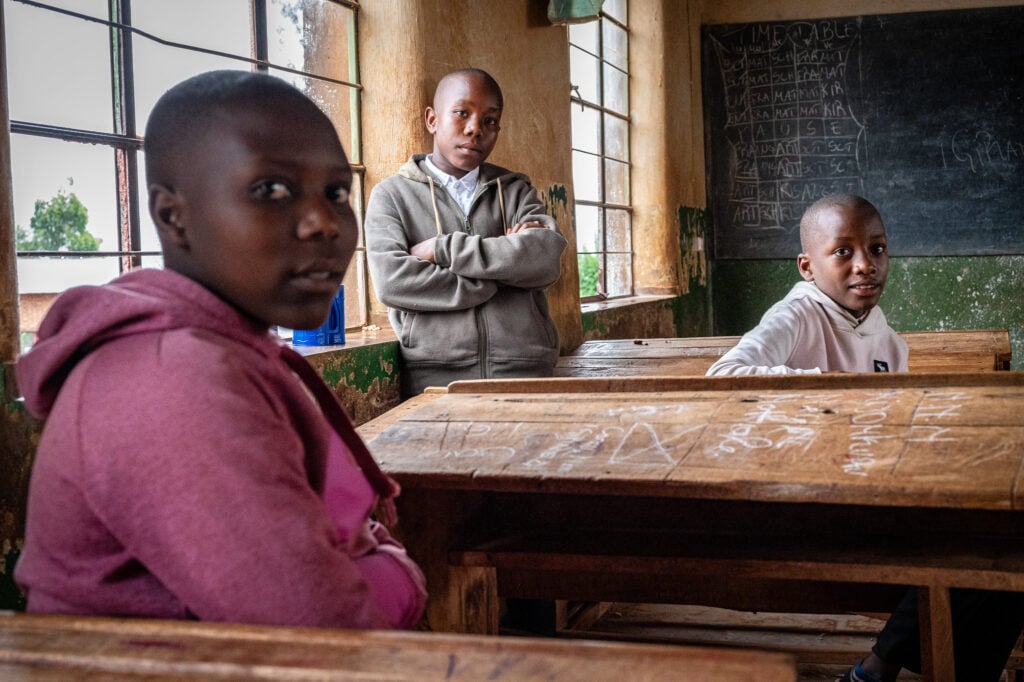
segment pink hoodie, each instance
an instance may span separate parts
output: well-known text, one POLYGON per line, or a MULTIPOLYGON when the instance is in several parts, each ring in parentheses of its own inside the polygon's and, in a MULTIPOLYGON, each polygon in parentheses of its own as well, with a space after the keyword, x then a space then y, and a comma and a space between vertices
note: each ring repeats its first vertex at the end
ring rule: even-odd
POLYGON ((35 459, 29 495, 26 543, 14 575, 27 594, 29 611, 355 628, 410 628, 419 621, 425 602, 423 574, 382 526, 368 519, 376 495, 353 461, 350 446, 330 426, 302 383, 282 360, 276 339, 195 281, 168 270, 140 270, 102 287, 79 287, 63 294, 43 322, 37 345, 17 364, 18 384, 30 412, 47 419, 35 459))

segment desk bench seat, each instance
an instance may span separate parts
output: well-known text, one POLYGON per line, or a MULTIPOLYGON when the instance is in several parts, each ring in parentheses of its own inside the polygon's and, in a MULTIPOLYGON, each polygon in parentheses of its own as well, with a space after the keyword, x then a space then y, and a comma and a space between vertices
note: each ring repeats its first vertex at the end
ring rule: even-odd
POLYGON ((188 622, 16 614, 0 616, 0 678, 42 681, 107 680, 245 680, 250 679, 415 682, 473 680, 531 681, 536 680, 647 681, 685 678, 730 681, 756 679, 777 682, 793 682, 796 678, 794 658, 782 654, 703 647, 683 647, 576 640, 489 637, 418 632, 355 631, 188 622))
MULTIPOLYGON (((453 566, 544 572, 552 593, 528 595, 537 598, 587 598, 583 595, 559 593, 563 589, 575 590, 570 584, 601 582, 602 576, 640 574, 652 576, 723 575, 746 578, 916 585, 1024 591, 1024 549, 1014 539, 990 544, 982 554, 954 538, 936 537, 926 541, 904 541, 867 536, 855 540, 846 535, 841 545, 827 537, 809 539, 806 534, 783 537, 755 533, 729 536, 691 532, 642 532, 637 530, 584 532, 543 530, 523 532, 502 536, 469 548, 452 550, 448 557, 453 566), (567 583, 552 577, 564 572, 567 583)), ((625 598, 611 590, 601 592, 604 600, 625 598)), ((655 587, 648 586, 650 600, 659 601, 655 587)))

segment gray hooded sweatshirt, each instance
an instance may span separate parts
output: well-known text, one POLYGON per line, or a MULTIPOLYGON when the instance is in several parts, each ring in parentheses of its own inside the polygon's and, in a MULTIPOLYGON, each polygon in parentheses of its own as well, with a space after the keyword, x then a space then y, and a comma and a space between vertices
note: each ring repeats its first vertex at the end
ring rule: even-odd
POLYGON ((423 164, 426 155, 414 155, 397 174, 378 184, 371 193, 365 217, 366 243, 370 273, 377 296, 389 309, 389 319, 401 343, 403 396, 415 395, 428 386, 442 386, 459 379, 550 376, 559 353, 557 332, 549 314, 544 289, 557 281, 560 273, 560 259, 567 242, 545 211, 528 177, 491 164, 483 164, 468 217, 439 181, 428 175, 423 164), (434 264, 409 254, 411 246, 436 236, 434 264), (505 230, 524 220, 539 220, 547 226, 506 235, 505 230))

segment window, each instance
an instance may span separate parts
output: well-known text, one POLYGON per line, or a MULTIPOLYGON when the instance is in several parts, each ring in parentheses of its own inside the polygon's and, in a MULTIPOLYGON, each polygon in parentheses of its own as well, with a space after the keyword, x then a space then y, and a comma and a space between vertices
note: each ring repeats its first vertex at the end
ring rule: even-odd
POLYGON ((569 29, 572 124, 572 146, 575 202, 574 214, 580 277, 580 294, 583 301, 631 295, 633 291, 629 143, 629 82, 627 0, 605 0, 599 19, 593 22, 570 25, 569 29))
MULTIPOLYGON (((159 243, 148 215, 141 136, 153 104, 166 89, 193 74, 212 69, 259 69, 286 79, 309 95, 332 118, 355 171, 352 206, 361 217, 363 176, 359 115, 361 95, 356 47, 357 2, 348 0, 111 0, 4 0, 14 205, 23 331, 33 331, 40 315, 38 301, 75 285, 103 283, 132 268, 162 266, 159 243)), ((365 324, 365 257, 361 243, 346 278, 346 315, 349 326, 365 324)))

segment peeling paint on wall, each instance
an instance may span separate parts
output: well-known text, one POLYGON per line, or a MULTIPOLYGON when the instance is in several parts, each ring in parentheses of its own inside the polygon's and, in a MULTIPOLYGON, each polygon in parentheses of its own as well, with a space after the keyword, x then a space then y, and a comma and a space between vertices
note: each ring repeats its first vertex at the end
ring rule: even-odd
POLYGON ((541 200, 549 214, 557 220, 558 211, 557 207, 560 203, 562 212, 567 212, 568 206, 568 193, 567 188, 563 185, 553 185, 548 189, 547 193, 541 192, 541 200))
POLYGON ((679 241, 681 257, 680 279, 681 293, 686 294, 690 293, 693 286, 706 287, 708 277, 707 260, 705 246, 706 224, 706 210, 699 208, 682 206, 678 208, 679 230, 679 241))
POLYGON ((391 342, 340 349, 336 352, 313 355, 307 358, 332 389, 357 425, 379 416, 399 403, 398 354, 398 342, 391 342))

